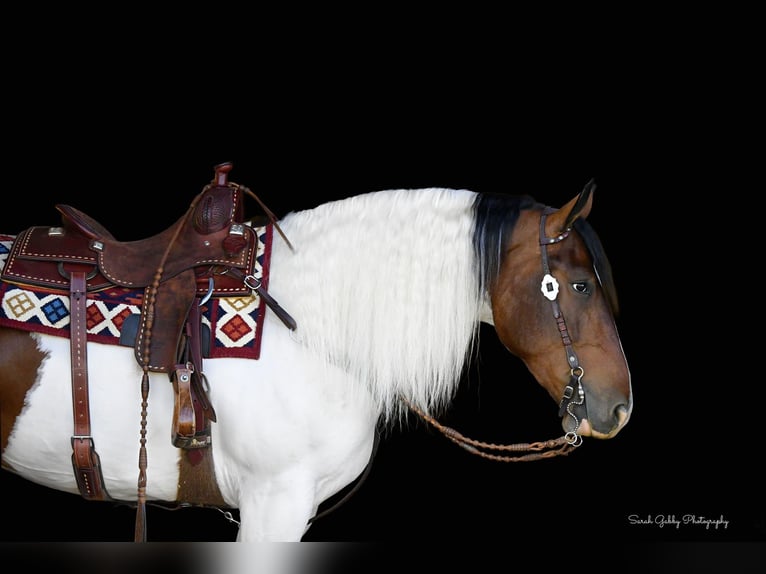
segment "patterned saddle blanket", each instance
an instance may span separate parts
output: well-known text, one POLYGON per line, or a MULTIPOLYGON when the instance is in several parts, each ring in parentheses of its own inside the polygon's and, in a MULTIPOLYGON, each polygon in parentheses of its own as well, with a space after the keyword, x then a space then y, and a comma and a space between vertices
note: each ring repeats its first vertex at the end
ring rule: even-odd
MULTIPOLYGON (((263 319, 266 306, 264 300, 256 292, 229 296, 213 296, 205 302, 202 308, 204 355, 211 359, 229 357, 259 359, 263 319)), ((67 292, 5 281, 0 281, 0 325, 23 330, 46 333, 54 336, 69 337, 70 304, 67 292)), ((144 289, 113 286, 99 291, 89 292, 87 296, 87 340, 107 344, 133 346, 135 339, 135 328, 143 306, 144 289)), ((259 238, 253 275, 267 289, 268 283, 273 225, 253 228, 259 238)), ((0 234, 0 273, 2 273, 16 236, 0 234)))

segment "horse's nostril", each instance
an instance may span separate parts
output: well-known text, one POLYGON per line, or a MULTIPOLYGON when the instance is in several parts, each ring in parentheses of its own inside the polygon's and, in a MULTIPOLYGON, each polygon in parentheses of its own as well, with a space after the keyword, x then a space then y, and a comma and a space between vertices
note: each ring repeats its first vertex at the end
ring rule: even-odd
POLYGON ((626 423, 629 416, 629 411, 627 405, 622 403, 616 406, 614 410, 615 418, 618 422, 618 426, 622 426, 626 423))

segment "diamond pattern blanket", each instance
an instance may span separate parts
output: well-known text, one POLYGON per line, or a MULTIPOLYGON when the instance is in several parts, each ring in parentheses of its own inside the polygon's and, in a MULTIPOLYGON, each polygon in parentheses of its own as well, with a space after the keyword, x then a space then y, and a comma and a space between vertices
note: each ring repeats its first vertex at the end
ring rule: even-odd
MULTIPOLYGON (((259 359, 260 352, 263 317, 266 307, 262 298, 254 293, 250 295, 231 297, 213 297, 204 304, 202 321, 208 326, 212 335, 209 359, 228 357, 259 359)), ((56 336, 69 337, 69 295, 23 285, 17 285, 0 281, 0 325, 29 331, 46 333, 56 336)), ((120 332, 125 319, 132 314, 140 314, 144 291, 116 286, 94 293, 89 293, 87 304, 87 336, 89 341, 110 344, 119 344, 120 332)), ((260 280, 264 288, 268 288, 268 275, 271 251, 272 225, 255 228, 259 238, 258 251, 254 274, 260 280)), ((0 234, 0 272, 3 268, 15 236, 0 234)))

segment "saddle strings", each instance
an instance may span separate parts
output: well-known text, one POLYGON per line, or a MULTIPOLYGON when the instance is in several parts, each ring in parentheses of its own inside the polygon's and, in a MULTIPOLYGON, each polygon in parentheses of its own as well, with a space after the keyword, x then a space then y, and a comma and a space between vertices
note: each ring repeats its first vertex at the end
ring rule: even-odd
POLYGON ((262 201, 256 194, 247 187, 239 184, 230 184, 238 187, 237 188, 254 198, 259 205, 264 211, 267 216, 274 227, 289 247, 291 251, 295 252, 294 248, 278 224, 276 216, 262 201))
MULTIPOLYGON (((134 542, 146 542, 146 486, 147 482, 146 471, 147 465, 146 436, 149 381, 150 348, 154 318, 154 311, 157 293, 164 271, 164 267, 172 247, 176 241, 184 224, 177 227, 166 247, 150 286, 147 290, 147 320, 142 328, 144 342, 141 357, 141 367, 143 372, 141 386, 141 422, 139 460, 139 473, 137 495, 137 512, 134 537, 134 542)), ((191 217, 199 200, 206 191, 207 187, 192 200, 184 219, 188 221, 191 217)))

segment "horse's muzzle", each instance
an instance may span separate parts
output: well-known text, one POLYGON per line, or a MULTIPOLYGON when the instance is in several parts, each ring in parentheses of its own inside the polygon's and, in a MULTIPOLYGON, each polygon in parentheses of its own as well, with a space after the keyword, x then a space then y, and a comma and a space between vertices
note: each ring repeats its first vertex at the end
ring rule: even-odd
POLYGON ((562 421, 562 427, 565 432, 575 432, 579 435, 600 439, 610 439, 617 435, 622 428, 626 425, 630 417, 631 410, 629 405, 621 404, 614 408, 612 417, 608 420, 607 424, 597 424, 588 418, 587 414, 581 405, 574 406, 571 410, 580 422, 567 413, 562 421))

